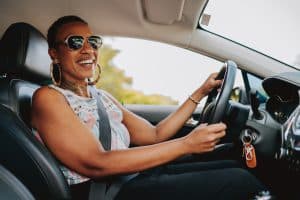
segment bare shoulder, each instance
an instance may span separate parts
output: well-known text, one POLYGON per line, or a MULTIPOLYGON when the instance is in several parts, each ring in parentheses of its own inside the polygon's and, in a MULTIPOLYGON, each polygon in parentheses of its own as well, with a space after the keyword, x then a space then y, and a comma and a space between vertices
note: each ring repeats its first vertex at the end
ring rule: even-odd
POLYGON ((43 86, 35 91, 32 99, 32 103, 33 109, 35 109, 49 105, 53 106, 57 103, 66 102, 64 97, 61 93, 56 90, 52 88, 47 86, 43 86))

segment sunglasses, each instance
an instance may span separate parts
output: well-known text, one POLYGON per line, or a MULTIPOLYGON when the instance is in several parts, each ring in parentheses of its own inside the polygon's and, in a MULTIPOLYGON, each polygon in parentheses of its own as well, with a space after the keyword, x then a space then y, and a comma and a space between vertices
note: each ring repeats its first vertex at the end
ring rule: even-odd
MULTIPOLYGON (((70 50, 74 50, 75 51, 80 49, 83 47, 85 40, 86 39, 82 36, 75 35, 71 35, 67 37, 64 42, 57 42, 57 44, 65 44, 70 50)), ((89 44, 94 50, 98 50, 102 45, 102 38, 99 36, 94 35, 86 38, 89 44)))

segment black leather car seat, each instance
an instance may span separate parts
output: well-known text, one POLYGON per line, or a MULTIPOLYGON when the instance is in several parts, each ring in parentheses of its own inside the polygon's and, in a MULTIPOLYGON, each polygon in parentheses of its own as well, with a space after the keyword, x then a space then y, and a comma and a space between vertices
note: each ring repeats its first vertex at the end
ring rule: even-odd
POLYGON ((48 46, 45 38, 39 31, 29 24, 23 23, 15 23, 8 28, 1 39, 0 44, 0 103, 1 103, 9 107, 17 113, 17 115, 21 117, 28 126, 29 124, 30 114, 31 97, 34 91, 44 82, 50 80, 49 67, 51 61, 48 55, 48 46))
POLYGON ((0 166, 0 199, 7 199, 11 200, 15 199, 28 200, 34 200, 34 198, 28 190, 17 178, 1 165, 0 166))
POLYGON ((0 42, 0 75, 1 73, 0 85, 0 163, 12 172, 18 178, 23 182, 25 186, 29 189, 36 199, 71 199, 70 189, 59 167, 57 162, 51 154, 33 135, 31 131, 29 122, 30 118, 31 99, 34 92, 42 83, 50 80, 49 71, 50 59, 47 53, 48 47, 45 38, 39 31, 29 24, 23 23, 15 23, 10 26, 4 34, 0 42))

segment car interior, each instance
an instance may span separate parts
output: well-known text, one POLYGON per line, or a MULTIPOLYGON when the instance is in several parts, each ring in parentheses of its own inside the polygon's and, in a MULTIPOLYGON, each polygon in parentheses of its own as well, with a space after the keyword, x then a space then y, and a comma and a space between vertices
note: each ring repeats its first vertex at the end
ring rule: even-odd
POLYGON ((2 37, 0 46, 1 50, 7 50, 1 52, 0 65, 8 67, 1 69, 1 74, 5 74, 5 78, 1 80, 1 118, 2 118, 0 127, 1 129, 1 163, 16 175, 32 192, 35 197, 39 199, 70 199, 70 194, 69 188, 58 166, 57 162, 51 154, 35 137, 31 131, 29 122, 30 116, 31 99, 34 91, 41 86, 42 82, 47 82, 51 78, 48 75, 50 64, 50 60, 47 54, 48 47, 45 38, 39 31, 29 24, 23 23, 15 23, 10 26, 2 37))
POLYGON ((34 198, 27 188, 10 172, 5 168, 2 166, 0 166, 0 195, 1 199, 16 199, 33 200, 34 198))
MULTIPOLYGON (((231 159, 236 160, 270 188, 270 193, 277 199, 299 199, 297 180, 300 178, 300 112, 299 105, 300 73, 298 69, 252 49, 200 28, 198 22, 208 2, 207 0, 155 0, 138 0, 122 1, 114 0, 60 1, 42 2, 34 0, 28 0, 21 2, 14 0, 0 2, 2 8, 0 32, 1 33, 0 50, 0 198, 13 199, 72 199, 69 187, 59 167, 59 162, 51 153, 32 133, 30 125, 31 98, 35 90, 44 85, 51 84, 50 71, 50 65, 51 61, 48 55, 48 47, 45 34, 50 23, 60 16, 71 14, 79 15, 86 19, 94 31, 103 35, 116 36, 122 36, 159 41, 196 52, 216 59, 224 63, 224 68, 219 72, 223 80, 221 91, 212 91, 209 95, 205 105, 196 109, 192 116, 193 121, 185 124, 175 137, 184 136, 201 123, 212 123, 223 121, 228 125, 227 135, 215 151, 206 155, 195 156, 198 161, 221 159, 231 159), (258 163, 255 169, 247 167, 243 153, 244 145, 250 140, 255 149, 258 163), (241 70, 244 86, 233 88, 237 70, 241 70), (252 79, 259 80, 259 88, 263 88, 265 93, 252 85, 252 79), (235 102, 232 98, 234 92, 238 92, 238 98, 235 102)), ((155 124, 175 110, 177 106, 133 105, 124 105, 130 110, 155 124)), ((188 159, 177 161, 185 163, 188 159)))

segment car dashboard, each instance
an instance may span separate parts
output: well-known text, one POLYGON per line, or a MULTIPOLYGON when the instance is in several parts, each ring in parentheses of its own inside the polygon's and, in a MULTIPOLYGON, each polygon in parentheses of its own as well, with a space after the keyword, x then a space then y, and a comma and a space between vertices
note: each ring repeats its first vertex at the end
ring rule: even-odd
POLYGON ((266 101, 266 110, 272 117, 276 121, 281 124, 284 124, 289 117, 298 105, 299 103, 299 96, 298 91, 300 87, 300 74, 292 72, 294 73, 283 73, 272 77, 266 78, 263 82, 263 86, 270 98, 266 101))
POLYGON ((270 97, 266 103, 266 111, 276 122, 280 124, 281 130, 281 139, 280 150, 277 152, 276 157, 277 159, 286 161, 288 168, 296 171, 300 171, 300 110, 299 99, 300 93, 300 73, 284 73, 268 78, 263 81, 263 86, 266 92, 270 97))
POLYGON ((293 111, 297 106, 299 102, 298 103, 298 98, 282 99, 280 96, 276 95, 275 96, 271 96, 268 100, 266 104, 266 108, 267 112, 271 115, 273 119, 277 121, 278 123, 283 124, 285 123, 293 111))

